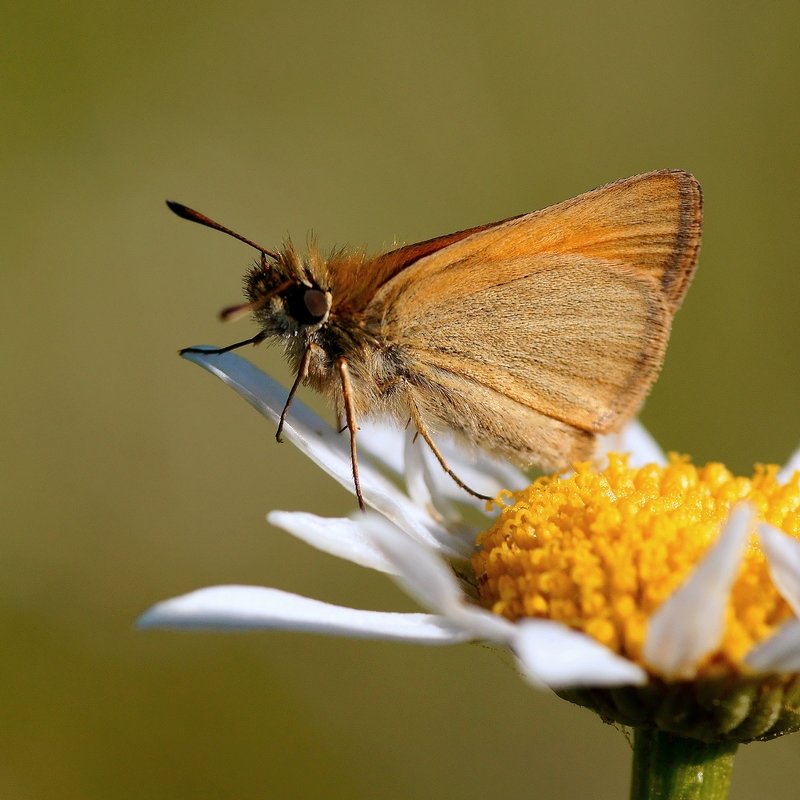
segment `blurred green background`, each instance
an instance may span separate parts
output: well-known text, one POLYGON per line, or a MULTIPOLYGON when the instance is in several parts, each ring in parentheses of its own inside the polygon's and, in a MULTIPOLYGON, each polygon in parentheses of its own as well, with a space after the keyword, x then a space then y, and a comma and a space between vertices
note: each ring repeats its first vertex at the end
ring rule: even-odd
MULTIPOLYGON (((245 338, 253 326, 221 327, 214 314, 240 297, 240 279, 253 254, 241 244, 174 218, 163 205, 166 196, 189 204, 269 246, 290 233, 301 242, 312 227, 327 245, 409 242, 545 206, 611 180, 666 166, 693 170, 705 189, 706 221, 700 270, 676 323, 667 363, 642 417, 664 446, 747 470, 754 461, 783 461, 800 440, 798 346, 798 85, 798 4, 399 2, 77 3, 6 4, 2 11, 2 238, 4 391, 0 619, 5 635, 0 754, 0 797, 195 798, 622 797, 627 791, 629 748, 623 736, 584 711, 526 687, 496 654, 480 647, 432 649, 291 635, 217 635, 134 631, 135 617, 155 601, 206 585, 230 582, 265 584, 355 606, 392 609, 413 607, 387 580, 313 551, 264 523, 272 507, 341 515, 355 508, 351 497, 317 472, 230 391, 175 355, 180 346, 245 338)), ((732 797, 796 798, 798 737, 741 750, 732 797)), ((251 357, 285 382, 289 378, 276 350, 260 349, 251 357)))

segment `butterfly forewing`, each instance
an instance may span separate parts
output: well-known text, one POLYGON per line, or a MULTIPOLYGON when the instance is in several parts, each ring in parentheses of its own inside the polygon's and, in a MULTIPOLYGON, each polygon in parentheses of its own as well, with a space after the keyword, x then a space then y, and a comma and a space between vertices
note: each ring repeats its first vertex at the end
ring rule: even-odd
POLYGON ((560 424, 564 439, 550 448, 564 463, 585 449, 585 438, 577 434, 611 431, 637 410, 660 369, 672 316, 685 292, 693 270, 699 238, 700 196, 696 181, 684 172, 659 172, 622 181, 545 210, 491 225, 424 257, 399 273, 376 296, 368 309, 380 316, 383 336, 411 363, 420 365, 415 379, 427 397, 428 413, 439 423, 452 418, 452 403, 483 418, 498 395, 508 401, 505 442, 481 425, 467 436, 495 450, 508 451, 517 440, 516 460, 554 464, 552 459, 543 456, 541 442, 558 435, 552 421, 560 424))

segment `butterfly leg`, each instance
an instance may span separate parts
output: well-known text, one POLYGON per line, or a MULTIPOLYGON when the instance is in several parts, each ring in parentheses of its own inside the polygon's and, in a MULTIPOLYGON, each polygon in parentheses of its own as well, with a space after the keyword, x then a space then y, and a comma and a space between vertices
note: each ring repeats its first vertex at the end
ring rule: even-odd
POLYGON ((341 383, 346 421, 350 434, 350 444, 352 471, 355 489, 361 511, 366 510, 359 477, 357 457, 356 434, 357 426, 348 361, 341 356, 337 362, 341 383))
POLYGON ((199 353, 217 355, 231 351, 250 344, 257 345, 268 336, 263 330, 253 337, 227 346, 222 348, 217 348, 211 349, 191 347, 184 348, 179 351, 180 356, 186 353, 199 353))
POLYGON ((482 494, 472 489, 463 482, 453 471, 447 463, 443 455, 436 445, 423 421, 418 408, 415 402, 411 396, 407 394, 407 398, 412 420, 418 433, 428 445, 443 469, 455 482, 458 486, 469 494, 481 500, 491 501, 493 498, 482 494))
POLYGON ((282 442, 282 432, 288 411, 294 397, 301 383, 305 380, 308 375, 310 357, 313 345, 309 344, 306 348, 301 359, 296 377, 290 390, 285 404, 281 414, 275 437, 277 442, 282 442))

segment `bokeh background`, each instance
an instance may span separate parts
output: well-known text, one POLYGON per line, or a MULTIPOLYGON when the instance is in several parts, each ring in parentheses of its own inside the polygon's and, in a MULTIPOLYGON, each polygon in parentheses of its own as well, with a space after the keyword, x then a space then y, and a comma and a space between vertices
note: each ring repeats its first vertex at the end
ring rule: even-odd
MULTIPOLYGON (((225 329, 214 318, 219 307, 237 301, 251 250, 225 237, 178 220, 163 206, 165 196, 186 202, 267 245, 316 231, 322 244, 384 245, 421 239, 541 207, 617 178, 667 166, 692 170, 706 190, 706 222, 700 269, 676 324, 665 368, 642 417, 664 446, 747 470, 756 461, 782 462, 800 440, 798 111, 798 3, 396 2, 71 3, 4 3, 0 53, 3 355, 4 371, 0 622, 3 632, 0 797, 195 798, 620 797, 626 794, 630 755, 625 738, 587 712, 527 688, 495 652, 472 646, 438 649, 285 635, 225 635, 135 631, 136 617, 155 601, 206 585, 233 582, 271 585, 354 606, 410 610, 411 603, 386 580, 313 551, 263 522, 272 507, 348 514, 355 502, 290 448, 275 445, 270 427, 221 384, 176 357, 179 346, 244 338, 254 332, 247 321, 225 329)), ((796 798, 798 737, 743 748, 735 769, 733 797, 796 798)), ((288 381, 277 351, 264 348, 251 355, 266 370, 288 381)))

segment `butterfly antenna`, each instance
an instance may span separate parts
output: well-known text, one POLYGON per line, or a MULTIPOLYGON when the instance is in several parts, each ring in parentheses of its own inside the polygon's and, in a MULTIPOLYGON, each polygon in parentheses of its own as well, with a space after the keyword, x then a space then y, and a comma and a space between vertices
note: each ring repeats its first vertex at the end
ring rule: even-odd
POLYGON ((167 200, 166 203, 170 210, 178 216, 190 221, 195 222, 228 235, 250 246, 265 255, 279 261, 279 255, 274 251, 265 248, 213 220, 197 211, 177 202, 167 200))

